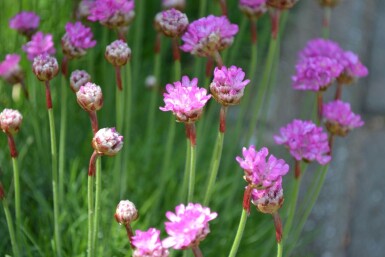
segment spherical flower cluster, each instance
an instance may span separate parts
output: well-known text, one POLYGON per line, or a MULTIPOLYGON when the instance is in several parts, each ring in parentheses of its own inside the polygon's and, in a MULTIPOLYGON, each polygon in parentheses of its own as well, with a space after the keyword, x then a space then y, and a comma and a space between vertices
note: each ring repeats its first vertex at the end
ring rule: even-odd
POLYGON ((178 205, 175 209, 175 213, 168 211, 165 216, 168 218, 169 222, 165 222, 165 229, 169 237, 163 240, 164 246, 168 248, 171 247, 178 250, 181 249, 187 249, 199 245, 200 241, 204 240, 207 235, 210 231, 209 226, 209 222, 217 217, 217 213, 209 211, 210 209, 199 204, 190 203, 186 206, 183 204, 178 205))
POLYGON ((61 42, 64 54, 70 59, 80 57, 86 54, 86 49, 94 47, 96 43, 96 41, 92 39, 93 35, 90 28, 84 26, 81 22, 77 22, 73 23, 68 22, 65 27, 66 32, 62 38, 61 42))
POLYGON ((288 9, 294 6, 294 4, 299 0, 267 0, 267 4, 268 6, 283 10, 286 9, 288 9))
POLYGON ((10 19, 9 24, 10 28, 17 30, 19 33, 25 36, 30 37, 36 32, 40 22, 40 18, 36 13, 32 12, 22 11, 10 19))
POLYGON ((326 90, 337 77, 339 77, 343 69, 343 66, 336 59, 332 59, 327 57, 317 56, 319 57, 310 57, 300 60, 296 67, 296 75, 292 77, 293 84, 293 88, 298 90, 302 90, 321 91, 326 90))
POLYGON ((245 74, 242 69, 235 66, 232 66, 228 68, 224 66, 220 68, 216 67, 214 71, 214 77, 213 81, 210 85, 210 90, 212 95, 215 100, 224 106, 235 105, 239 103, 244 93, 244 89, 246 85, 251 81, 247 79, 244 81, 245 74))
POLYGON ((324 7, 335 7, 338 3, 339 5, 340 0, 319 0, 320 5, 324 7))
POLYGON ((174 84, 166 84, 166 90, 167 92, 163 94, 164 96, 165 107, 160 107, 160 110, 165 111, 172 111, 176 117, 177 121, 187 123, 191 123, 196 121, 201 116, 205 103, 210 99, 211 95, 207 95, 207 89, 197 87, 198 79, 194 77, 191 81, 187 76, 183 76, 181 81, 174 82, 174 84))
POLYGON ((162 5, 163 9, 169 9, 174 8, 179 10, 183 10, 184 9, 186 4, 185 1, 186 0, 162 0, 162 5))
POLYGON ((0 63, 0 77, 4 78, 4 80, 11 84, 15 84, 20 82, 21 80, 22 82, 23 75, 22 71, 19 65, 20 60, 20 56, 17 54, 7 54, 5 58, 5 60, 0 63))
POLYGON ((128 225, 132 222, 138 219, 138 212, 135 205, 131 201, 127 200, 121 200, 117 206, 116 211, 114 216, 117 222, 121 225, 128 225))
POLYGON ((268 214, 272 214, 279 210, 282 205, 284 200, 283 196, 282 179, 279 179, 274 185, 268 188, 264 189, 253 189, 251 197, 252 198, 252 202, 257 208, 260 212, 268 214))
POLYGON ((351 110, 350 104, 344 102, 340 100, 336 100, 323 105, 323 115, 326 125, 327 129, 333 134, 344 136, 352 129, 360 127, 364 125, 364 123, 361 119, 360 115, 355 114, 351 110))
POLYGON ((88 112, 97 111, 101 109, 103 105, 103 96, 101 88, 98 85, 88 82, 85 85, 80 87, 76 94, 77 98, 77 101, 82 108, 88 112))
POLYGON ((70 76, 70 84, 71 90, 75 93, 79 91, 80 87, 85 85, 87 82, 91 82, 91 78, 90 74, 83 70, 76 70, 72 72, 70 76))
POLYGON ((92 145, 94 149, 97 153, 102 155, 113 156, 117 154, 121 149, 123 146, 123 136, 121 136, 118 132, 117 133, 115 128, 102 128, 95 134, 92 141, 92 145))
POLYGON ((59 68, 56 58, 50 56, 46 54, 41 54, 34 58, 32 67, 33 71, 37 78, 41 81, 48 81, 52 79, 58 74, 59 68))
POLYGON ((240 0, 239 3, 239 7, 241 11, 251 19, 256 18, 258 18, 266 12, 267 12, 268 9, 266 5, 266 0, 240 0))
POLYGON ((155 22, 155 27, 157 28, 167 36, 170 37, 177 38, 175 37, 180 37, 184 32, 188 26, 189 22, 187 16, 183 13, 173 8, 168 10, 167 10, 160 13, 156 15, 155 22))
POLYGON ((27 42, 22 48, 27 54, 28 59, 31 61, 36 57, 39 55, 43 54, 54 55, 56 51, 54 47, 53 38, 51 34, 47 34, 45 35, 41 32, 37 32, 37 33, 33 35, 31 41, 27 42))
POLYGON ((197 20, 191 23, 188 27, 186 33, 181 37, 185 44, 180 47, 183 51, 191 53, 198 56, 205 57, 213 56, 217 52, 229 47, 232 43, 235 35, 238 31, 238 25, 229 23, 230 22, 226 16, 217 17, 212 15, 207 16, 209 17, 204 17, 197 20))
POLYGON ((245 180, 254 187, 259 187, 266 188, 270 187, 276 183, 277 181, 281 180, 282 176, 286 175, 289 171, 289 167, 284 160, 275 158, 277 157, 271 155, 266 162, 266 159, 269 153, 267 148, 263 147, 260 151, 255 151, 255 146, 251 145, 248 149, 244 147, 242 148, 243 158, 238 156, 236 159, 242 168, 245 172, 245 180))
POLYGON ((92 21, 98 21, 102 24, 110 28, 115 28, 128 26, 132 21, 135 15, 134 9, 135 5, 134 0, 96 0, 92 6, 90 10, 90 16, 87 18, 92 21))
POLYGON ((118 67, 125 65, 130 58, 131 56, 131 50, 128 46, 127 43, 121 40, 115 40, 110 44, 106 47, 105 56, 108 62, 112 64, 113 66, 118 67))
POLYGON ((286 146, 289 150, 291 155, 298 161, 304 160, 309 162, 314 160, 323 165, 327 164, 331 159, 329 154, 330 150, 328 142, 328 135, 324 133, 322 127, 318 127, 311 121, 294 120, 286 126, 281 128, 280 131, 281 135, 274 136, 274 139, 277 144, 282 144, 286 146))
POLYGON ((20 128, 22 121, 23 118, 19 111, 11 109, 4 109, 0 114, 0 127, 3 132, 7 134, 14 134, 18 132, 20 128))
POLYGON ((364 77, 368 75, 368 70, 361 62, 356 54, 350 51, 347 51, 343 53, 343 59, 341 60, 344 66, 344 70, 340 77, 338 79, 339 82, 343 84, 350 84, 354 79, 355 78, 359 78, 364 77))
POLYGON ((162 244, 160 240, 160 231, 154 228, 150 228, 149 230, 145 231, 135 230, 135 236, 132 237, 132 243, 135 248, 133 255, 133 257, 169 257, 169 252, 162 244))

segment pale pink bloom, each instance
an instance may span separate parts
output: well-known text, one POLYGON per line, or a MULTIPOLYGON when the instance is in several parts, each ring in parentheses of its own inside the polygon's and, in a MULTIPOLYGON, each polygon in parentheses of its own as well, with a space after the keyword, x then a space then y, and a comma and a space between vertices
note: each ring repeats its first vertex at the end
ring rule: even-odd
POLYGON ((275 135, 274 139, 277 144, 282 144, 286 146, 289 150, 291 155, 298 161, 304 160, 305 161, 316 161, 323 165, 327 164, 331 160, 331 156, 329 154, 330 150, 328 142, 328 135, 323 131, 322 127, 318 127, 311 121, 304 121, 295 119, 285 127, 280 128, 280 135, 275 135))
POLYGON ((22 11, 10 19, 9 24, 10 28, 17 30, 19 33, 29 37, 35 33, 38 27, 40 22, 40 18, 36 13, 32 12, 22 11))
POLYGON ((121 225, 128 225, 133 221, 137 220, 138 218, 138 212, 135 205, 131 201, 127 200, 121 200, 117 206, 116 211, 114 216, 117 222, 121 225))
POLYGON ((96 41, 93 38, 93 34, 90 28, 84 26, 81 22, 77 22, 73 23, 68 22, 65 27, 66 32, 63 36, 61 40, 63 52, 67 57, 72 58, 80 57, 86 54, 86 49, 94 47, 96 45, 96 41))
POLYGON ((162 5, 163 9, 169 9, 174 8, 179 10, 183 10, 185 8, 186 2, 185 0, 162 0, 162 5))
POLYGON ((105 57, 109 63, 110 63, 116 67, 124 66, 131 57, 131 49, 128 47, 127 43, 121 40, 116 40, 111 43, 111 44, 107 45, 105 52, 105 57))
POLYGON ((253 18, 257 18, 266 13, 268 9, 266 4, 266 0, 240 0, 239 3, 239 7, 243 13, 245 13, 248 17, 253 18))
POLYGON ((123 136, 122 136, 117 132, 115 128, 102 128, 95 134, 92 141, 92 145, 94 149, 97 153, 102 155, 113 156, 117 154, 121 149, 123 146, 123 136))
POLYGON ((183 13, 173 8, 172 9, 166 10, 157 15, 155 19, 156 25, 166 36, 171 37, 180 37, 184 32, 188 26, 189 22, 187 16, 183 13))
POLYGON ((101 88, 98 85, 88 82, 85 85, 80 87, 76 94, 77 98, 77 101, 82 108, 88 112, 97 111, 101 109, 103 105, 103 96, 101 88))
POLYGON ((229 23, 230 22, 226 16, 217 17, 210 14, 209 16, 201 18, 193 22, 188 26, 187 30, 182 37, 184 43, 181 47, 182 50, 198 56, 204 57, 213 56, 217 52, 223 50, 228 47, 233 43, 234 37, 238 31, 238 25, 229 23))
POLYGON ((80 87, 85 85, 87 82, 91 82, 91 78, 90 74, 83 70, 76 70, 72 72, 70 76, 70 86, 73 92, 75 92, 79 91, 80 87))
POLYGON ((204 207, 200 204, 189 203, 186 207, 183 203, 179 205, 175 208, 175 213, 168 211, 165 216, 168 218, 169 222, 165 222, 165 229, 169 237, 163 240, 163 245, 168 248, 172 247, 177 250, 190 248, 199 244, 207 235, 210 231, 209 226, 209 222, 217 217, 217 213, 211 212, 208 207, 204 207))
POLYGON ((256 151, 254 145, 251 145, 248 149, 244 147, 242 148, 243 158, 238 156, 236 159, 245 173, 245 179, 248 183, 253 185, 253 186, 266 188, 271 186, 279 180, 288 173, 289 169, 289 165, 282 159, 278 159, 271 154, 267 160, 266 159, 269 153, 267 148, 263 147, 260 151, 256 151))
POLYGON ((90 12, 90 16, 87 18, 92 21, 98 21, 102 24, 110 28, 124 27, 129 25, 132 21, 135 15, 134 9, 135 5, 134 0, 96 0, 91 7, 90 12))
POLYGON ((163 94, 164 98, 165 106, 160 108, 160 110, 165 111, 172 111, 176 117, 177 121, 188 123, 195 122, 200 116, 202 114, 203 108, 209 99, 210 99, 211 95, 207 94, 207 90, 205 88, 201 88, 197 87, 198 79, 194 77, 191 81, 187 76, 183 76, 181 81, 174 82, 173 84, 166 84, 166 90, 167 92, 163 94))
POLYGON ((244 93, 244 89, 246 85, 251 81, 247 79, 244 81, 245 75, 242 69, 235 66, 232 66, 228 68, 224 66, 220 68, 216 67, 214 71, 214 77, 213 81, 210 85, 210 90, 212 95, 216 101, 225 106, 231 105, 235 105, 239 103, 244 93))
POLYGON ((3 132, 9 134, 14 134, 18 132, 20 128, 23 118, 19 111, 11 109, 4 109, 0 114, 0 127, 3 132))
POLYGON ((22 47, 23 51, 27 53, 27 58, 31 61, 36 57, 39 55, 43 54, 54 55, 56 51, 54 47, 53 38, 51 34, 47 34, 45 35, 41 32, 37 32, 37 33, 33 35, 31 41, 28 42, 22 47))
POLYGON ((278 211, 282 205, 284 200, 283 196, 282 179, 283 178, 279 178, 279 180, 270 187, 265 189, 253 189, 252 192, 251 199, 252 197, 252 202, 257 208, 260 212, 268 214, 272 214, 278 211))
POLYGON ((132 237, 132 244, 136 249, 134 250, 133 257, 169 257, 169 252, 162 244, 160 240, 160 231, 154 228, 151 228, 146 231, 142 231, 138 230, 135 231, 135 236, 132 237))
POLYGON ((41 54, 34 58, 33 62, 32 67, 33 72, 40 81, 48 81, 52 79, 58 74, 59 68, 58 63, 55 57, 50 56, 46 54, 41 54))
POLYGON ((13 84, 17 83, 21 81, 23 76, 21 69, 19 65, 20 60, 20 56, 17 54, 7 54, 4 61, 0 62, 0 77, 3 77, 8 83, 13 84))

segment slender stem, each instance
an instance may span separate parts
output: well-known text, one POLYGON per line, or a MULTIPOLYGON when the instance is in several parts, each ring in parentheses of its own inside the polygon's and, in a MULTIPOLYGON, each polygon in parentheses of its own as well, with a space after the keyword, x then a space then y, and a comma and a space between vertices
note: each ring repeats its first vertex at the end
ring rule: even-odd
POLYGON ((334 141, 334 139, 335 137, 333 133, 330 133, 329 136, 329 141, 328 139, 329 145, 329 150, 330 148, 329 153, 329 155, 332 156, 333 150, 332 152, 334 141))
POLYGON ((189 172, 190 162, 189 164, 190 159, 189 157, 191 153, 191 149, 190 140, 188 136, 186 135, 187 136, 186 141, 186 159, 185 166, 184 177, 182 185, 181 194, 180 193, 181 198, 179 201, 179 202, 183 202, 186 198, 187 184, 188 186, 189 176, 189 172))
POLYGON ((168 128, 167 141, 165 145, 165 152, 162 169, 162 174, 165 174, 165 171, 170 168, 170 163, 173 145, 174 143, 175 134, 175 130, 176 124, 175 119, 173 115, 170 115, 170 120, 168 128))
POLYGON ((93 256, 98 256, 97 252, 96 254, 96 249, 98 241, 99 218, 100 209, 101 191, 101 158, 98 158, 96 162, 96 172, 95 193, 95 206, 94 210, 95 210, 94 220, 93 229, 94 229, 93 234, 93 247, 94 253, 93 251, 93 256))
POLYGON ((89 111, 88 113, 90 118, 92 130, 94 135, 98 132, 98 121, 96 111, 89 111))
POLYGON ((189 132, 188 132, 190 140, 190 151, 189 160, 185 160, 190 163, 189 164, 189 182, 188 193, 187 202, 191 202, 193 199, 195 183, 195 178, 196 150, 196 140, 195 129, 195 125, 194 123, 192 124, 186 124, 186 128, 187 128, 189 132))
POLYGON ((323 20, 323 26, 322 30, 323 38, 328 39, 330 36, 330 24, 331 12, 331 8, 329 7, 324 7, 323 9, 324 13, 323 20))
POLYGON ((251 44, 251 48, 252 54, 251 56, 249 69, 248 76, 251 80, 252 85, 255 77, 257 64, 258 50, 258 43, 257 24, 257 20, 250 20, 250 24, 251 44))
POLYGON ((93 185, 94 187, 95 176, 93 175, 88 175, 88 238, 87 255, 88 257, 92 257, 94 252, 93 245, 93 230, 94 212, 94 192, 93 185))
POLYGON ((192 250, 195 257, 203 257, 203 255, 198 245, 193 247, 192 246, 192 250))
POLYGON ((280 243, 277 243, 277 257, 282 257, 283 251, 283 246, 282 242, 278 242, 280 243))
POLYGON ((127 235, 130 245, 132 249, 135 249, 135 247, 132 243, 132 238, 134 235, 130 224, 129 223, 125 225, 127 235))
POLYGON ((64 192, 64 183, 65 165, 66 155, 65 155, 67 129, 67 101, 68 89, 66 86, 66 78, 64 74, 61 77, 61 103, 60 126, 59 149, 59 198, 61 202, 63 202, 64 192))
POLYGON ((317 121, 318 125, 319 125, 322 119, 323 113, 322 115, 323 109, 323 93, 322 91, 318 91, 317 94, 317 113, 318 117, 317 121))
POLYGON ((125 125, 124 123, 125 131, 124 138, 126 147, 125 147, 127 154, 129 151, 129 147, 128 147, 130 142, 129 139, 130 139, 131 127, 132 104, 132 72, 131 63, 129 60, 126 65, 126 82, 125 97, 124 99, 125 103, 124 110, 125 112, 123 114, 125 118, 125 125))
POLYGON ((223 16, 227 16, 227 12, 228 14, 227 9, 226 0, 220 0, 220 5, 222 13, 223 16))
POLYGON ((14 178, 15 196, 15 208, 16 224, 16 228, 17 228, 19 232, 21 228, 21 211, 20 184, 19 171, 17 157, 12 157, 13 170, 14 174, 14 178))
POLYGON ((121 68, 120 66, 116 66, 114 67, 115 71, 115 74, 117 83, 117 87, 119 91, 122 91, 123 90, 122 81, 121 72, 121 68))
MULTIPOLYGON (((235 37, 233 46, 230 48, 229 49, 230 52, 228 60, 226 59, 225 58, 225 63, 234 63, 234 57, 239 53, 239 49, 242 42, 241 42, 246 32, 246 27, 248 19, 244 16, 242 16, 241 21, 239 28, 239 32, 237 36, 235 37)), ((200 17, 202 17, 201 15, 200 17)))
POLYGON ((142 56, 143 34, 145 30, 143 29, 144 27, 144 15, 146 0, 140 0, 142 1, 138 1, 137 5, 135 7, 135 11, 136 15, 134 24, 135 30, 134 40, 133 45, 133 69, 134 81, 138 81, 140 77, 141 65, 142 56))
POLYGON ((337 83, 337 87, 335 95, 334 100, 338 100, 341 99, 342 93, 343 84, 341 83, 337 83))
POLYGON ((278 212, 277 211, 272 214, 273 216, 275 228, 276 234, 276 239, 277 243, 281 243, 283 234, 282 229, 282 222, 278 212))
POLYGON ((214 56, 214 58, 218 68, 221 68, 223 65, 223 61, 221 56, 219 52, 217 51, 215 51, 214 56))
POLYGON ((242 238, 243 234, 247 219, 247 212, 243 207, 242 212, 242 213, 238 228, 232 247, 229 254, 229 257, 235 257, 242 238))
POLYGON ((116 88, 116 126, 118 131, 122 131, 123 125, 124 107, 124 92, 123 92, 118 88, 116 88))
POLYGON ((52 109, 52 101, 50 89, 50 85, 49 81, 45 81, 46 95, 46 101, 47 109, 52 109))
POLYGON ((13 250, 13 254, 15 257, 19 257, 20 255, 16 239, 15 232, 13 224, 12 218, 8 205, 7 199, 4 197, 2 200, 4 210, 8 227, 10 237, 11 241, 12 248, 13 250))
POLYGON ((203 17, 204 16, 206 12, 207 0, 200 0, 199 13, 199 17, 203 17))

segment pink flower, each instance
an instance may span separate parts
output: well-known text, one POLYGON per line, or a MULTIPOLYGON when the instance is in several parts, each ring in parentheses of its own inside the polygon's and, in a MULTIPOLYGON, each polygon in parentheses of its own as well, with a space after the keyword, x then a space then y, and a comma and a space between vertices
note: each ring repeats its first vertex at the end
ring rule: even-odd
POLYGON ((101 24, 111 28, 123 27, 129 25, 132 21, 135 15, 134 9, 135 5, 134 0, 96 0, 92 6, 90 10, 90 16, 87 18, 92 21, 99 21, 101 24))
POLYGON ((302 160, 307 161, 316 161, 323 165, 327 164, 331 159, 330 155, 328 154, 330 150, 328 142, 328 135, 324 133, 322 127, 318 127, 311 121, 294 120, 286 126, 280 129, 281 136, 275 135, 274 139, 277 144, 282 144, 289 148, 290 154, 298 161, 302 160))
POLYGON ((93 35, 91 29, 85 26, 80 22, 72 23, 68 22, 65 27, 66 32, 62 38, 61 42, 62 42, 63 53, 70 58, 74 58, 82 56, 86 54, 86 49, 94 47, 96 45, 96 41, 92 39, 93 35))
POLYGON ((198 56, 205 57, 212 56, 217 52, 229 47, 232 43, 235 35, 238 31, 238 25, 229 23, 230 22, 226 16, 217 17, 212 15, 207 16, 209 17, 204 17, 197 20, 193 22, 189 25, 187 30, 182 37, 184 43, 181 47, 182 50, 198 56))
POLYGON ((340 100, 336 100, 331 102, 330 102, 323 105, 323 116, 326 123, 326 127, 331 133, 336 134, 342 136, 344 136, 352 129, 360 127, 364 125, 364 123, 361 119, 360 115, 355 114, 351 110, 350 104, 344 102, 340 100))
POLYGON ((116 211, 114 216, 117 222, 121 225, 128 225, 132 222, 138 219, 138 212, 135 205, 131 201, 127 200, 121 200, 117 206, 116 211))
POLYGON ((221 104, 225 106, 230 105, 235 105, 239 103, 244 93, 244 89, 246 85, 251 81, 247 79, 244 81, 245 74, 242 69, 235 66, 227 67, 223 66, 220 68, 216 67, 214 71, 214 77, 213 81, 210 85, 210 90, 215 100, 221 104))
POLYGON ((187 27, 189 23, 187 16, 183 13, 173 8, 165 11, 163 11, 157 15, 156 16, 155 20, 157 28, 159 28, 166 36, 171 37, 179 37, 183 34, 187 27))
POLYGON ((245 13, 248 17, 253 18, 257 18, 264 14, 268 9, 266 5, 266 0, 240 0, 239 3, 239 7, 243 13, 245 13))
POLYGON ((256 206, 259 211, 263 213, 272 214, 276 212, 282 206, 283 202, 283 197, 282 178, 280 177, 276 183, 272 186, 266 189, 253 189, 252 194, 252 203, 256 206))
POLYGON ((171 212, 166 212, 166 216, 170 222, 165 222, 165 226, 166 232, 170 236, 163 241, 163 245, 166 247, 172 247, 175 249, 185 249, 190 248, 199 244, 207 235, 210 231, 209 226, 209 222, 217 217, 217 213, 209 211, 210 209, 199 204, 190 203, 186 206, 183 204, 178 205, 175 209, 175 213, 171 212))
POLYGON ((86 111, 90 112, 97 111, 101 109, 103 105, 103 96, 101 88, 97 85, 90 82, 87 82, 83 87, 82 85, 76 93, 77 101, 82 108, 86 111))
POLYGON ((19 111, 11 109, 4 109, 0 114, 0 127, 3 132, 9 134, 14 134, 18 132, 20 128, 23 118, 19 111))
POLYGON ((82 70, 76 70, 72 72, 70 76, 70 86, 73 92, 78 92, 81 86, 84 86, 87 82, 91 82, 91 76, 86 71, 82 70))
POLYGON ((271 155, 266 162, 266 159, 269 153, 267 148, 263 147, 258 153, 255 149, 255 146, 251 145, 247 150, 244 146, 242 150, 243 156, 243 160, 239 155, 236 159, 245 172, 245 179, 248 183, 258 187, 268 188, 281 179, 285 175, 289 172, 289 167, 284 160, 275 158, 277 157, 271 155))
POLYGON ((92 145, 94 149, 97 153, 102 155, 113 156, 117 154, 121 149, 123 146, 123 136, 122 136, 117 132, 115 128, 102 128, 95 134, 92 141, 92 145))
POLYGON ((163 246, 160 240, 160 231, 154 228, 150 228, 149 230, 145 231, 135 230, 135 236, 132 237, 132 243, 136 248, 133 253, 133 257, 168 257, 169 253, 167 249, 163 246))
POLYGON ((41 32, 37 32, 37 33, 33 35, 31 41, 27 42, 22 48, 27 54, 29 60, 32 61, 33 59, 39 55, 43 54, 54 55, 56 51, 54 47, 53 38, 51 34, 47 34, 45 35, 41 32))
POLYGON ((346 51, 343 55, 343 62, 345 70, 344 71, 345 75, 351 77, 355 78, 359 78, 364 77, 368 75, 368 70, 361 62, 356 54, 350 51, 346 51))
POLYGON ((207 101, 210 99, 211 95, 207 95, 207 89, 197 87, 198 79, 194 77, 191 81, 187 76, 183 76, 181 81, 174 82, 173 84, 166 84, 166 91, 168 92, 163 94, 164 96, 165 107, 160 107, 160 110, 165 111, 172 111, 178 121, 182 122, 187 123, 195 122, 200 116, 202 114, 203 108, 207 101))
POLYGON ((296 75, 292 77, 293 84, 293 88, 299 90, 305 90, 318 91, 325 90, 338 77, 339 77, 343 70, 343 66, 337 60, 326 57, 318 56, 320 57, 310 57, 300 60, 296 67, 296 75))
POLYGON ((21 81, 23 76, 21 69, 19 65, 20 60, 20 56, 17 54, 7 54, 5 58, 5 60, 0 63, 0 77, 3 77, 8 83, 13 84, 17 83, 21 81))
POLYGON ((40 18, 36 13, 32 12, 22 11, 14 16, 14 17, 10 19, 9 24, 10 28, 17 30, 19 33, 29 37, 34 34, 38 27, 40 22, 40 18))

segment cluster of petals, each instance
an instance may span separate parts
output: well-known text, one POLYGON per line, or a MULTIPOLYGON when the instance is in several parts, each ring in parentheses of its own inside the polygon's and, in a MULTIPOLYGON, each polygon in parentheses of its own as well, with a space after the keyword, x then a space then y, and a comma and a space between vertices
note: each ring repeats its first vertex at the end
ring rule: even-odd
POLYGON ((58 74, 59 68, 58 63, 55 57, 53 57, 47 54, 41 54, 34 58, 33 61, 32 68, 33 72, 40 81, 48 81, 52 79, 58 74))
POLYGON ((155 19, 156 27, 160 29, 166 36, 175 38, 176 37, 180 37, 184 32, 188 26, 189 22, 186 14, 185 14, 180 11, 173 8, 161 12, 161 13, 157 14, 155 19))
POLYGON ((232 44, 235 35, 238 31, 238 25, 229 23, 230 22, 226 16, 217 17, 212 15, 207 16, 209 17, 204 17, 197 20, 193 22, 188 26, 187 30, 182 37, 184 43, 181 47, 182 50, 198 56, 204 57, 213 56, 217 52, 222 50, 228 47, 232 44))
POLYGON ((268 9, 266 4, 266 0, 240 0, 239 3, 239 7, 243 13, 244 13, 250 18, 257 18, 266 13, 268 9))
POLYGON ((131 56, 131 50, 128 46, 127 43, 122 40, 115 40, 110 44, 106 46, 105 57, 109 63, 110 63, 116 67, 119 67, 125 65, 130 58, 131 56))
POLYGON ((174 82, 173 84, 166 84, 166 90, 167 92, 163 94, 164 98, 165 106, 160 108, 160 110, 165 111, 172 111, 176 117, 177 121, 186 123, 190 123, 196 121, 200 116, 202 114, 203 108, 212 95, 208 94, 206 88, 200 88, 197 86, 198 80, 196 77, 191 80, 186 76, 183 76, 181 81, 174 82))
POLYGON ((22 122, 23 117, 22 116, 19 111, 11 109, 4 109, 0 114, 0 127, 3 132, 9 134, 13 134, 18 132, 22 122))
POLYGON ((338 60, 329 58, 330 57, 317 56, 319 57, 310 57, 302 59, 299 62, 296 66, 296 75, 292 77, 293 84, 293 88, 299 90, 304 90, 319 91, 324 90, 334 82, 340 75, 343 69, 342 64, 338 60))
POLYGON ((122 136, 117 132, 115 128, 102 128, 95 134, 92 141, 92 145, 95 151, 99 154, 109 156, 113 156, 117 154, 121 149, 123 146, 123 136, 122 136))
POLYGON ((66 32, 62 38, 62 45, 64 54, 69 57, 73 58, 82 56, 86 54, 86 49, 94 47, 97 41, 93 40, 93 35, 91 29, 85 26, 80 22, 72 23, 68 22, 65 27, 66 32))
POLYGON ((179 10, 183 10, 184 9, 186 4, 186 0, 162 0, 162 5, 163 9, 169 9, 174 8, 179 10))
POLYGON ((40 18, 36 13, 32 12, 22 11, 9 20, 9 24, 10 28, 17 30, 20 33, 26 36, 31 36, 36 31, 38 27, 40 22, 40 18))
POLYGON ((77 98, 77 101, 81 107, 85 110, 90 112, 99 110, 102 108, 103 104, 103 95, 100 86, 90 82, 87 82, 85 85, 80 87, 76 94, 77 98))
POLYGON ((283 203, 283 197, 282 178, 280 178, 271 187, 263 189, 254 189, 252 190, 251 199, 252 203, 256 206, 259 211, 264 213, 271 214, 275 213, 282 205, 283 203))
POLYGON ((259 187, 266 188, 270 187, 280 180, 283 176, 287 174, 289 170, 289 165, 282 159, 278 159, 271 154, 267 160, 266 159, 269 153, 267 148, 263 147, 260 151, 256 151, 255 146, 251 145, 249 148, 243 147, 242 151, 243 157, 236 157, 236 159, 240 165, 240 166, 245 172, 245 179, 248 183, 253 185, 255 187, 259 187))
POLYGON ((298 161, 304 160, 305 161, 316 161, 322 165, 327 164, 331 159, 329 154, 330 150, 328 142, 328 135, 323 131, 322 127, 318 127, 311 121, 304 121, 295 119, 285 127, 280 128, 280 135, 275 135, 274 139, 277 144, 281 144, 286 146, 289 150, 291 155, 298 161))
POLYGON ((85 85, 86 83, 91 81, 91 77, 90 74, 83 70, 75 70, 71 73, 70 78, 70 86, 73 92, 75 92, 79 91, 80 87, 85 85))
POLYGON ((232 66, 228 68, 224 66, 220 68, 216 67, 214 71, 214 77, 213 81, 210 85, 210 90, 213 98, 221 104, 225 106, 231 105, 235 105, 239 103, 244 93, 244 89, 246 85, 251 81, 247 79, 244 81, 245 75, 242 69, 235 66, 232 66))
POLYGON ((135 15, 134 9, 135 5, 134 0, 96 0, 91 7, 90 12, 88 19, 92 21, 98 21, 102 24, 110 28, 125 27, 131 23, 135 15))
POLYGON ((160 231, 154 228, 151 228, 146 231, 135 230, 135 234, 132 238, 132 244, 135 248, 133 255, 133 257, 169 257, 169 252, 167 248, 163 247, 162 243, 160 239, 160 231))
POLYGON ((0 62, 0 77, 2 77, 8 82, 12 84, 19 82, 22 75, 21 73, 21 69, 19 65, 20 60, 20 56, 17 54, 7 54, 4 61, 0 62))
POLYGON ((114 216, 117 222, 121 225, 128 225, 132 222, 138 219, 138 212, 135 205, 131 201, 127 200, 121 200, 117 206, 116 211, 114 216))
POLYGON ((54 55, 56 51, 54 47, 53 38, 51 34, 46 34, 45 36, 42 32, 38 32, 32 36, 31 41, 27 42, 22 48, 27 54, 28 59, 31 61, 36 57, 39 55, 43 54, 54 55))
POLYGON ((343 136, 347 134, 351 130, 365 125, 360 116, 352 112, 350 104, 344 102, 340 100, 336 100, 331 102, 323 104, 323 117, 326 123, 326 126, 330 132, 339 135, 343 136))
POLYGON ((202 206, 201 204, 195 203, 190 203, 186 206, 183 204, 178 205, 175 209, 175 213, 168 211, 165 216, 168 218, 169 222, 165 222, 165 229, 169 237, 163 240, 163 245, 168 248, 172 247, 177 250, 190 248, 198 245, 200 241, 204 239, 210 231, 209 226, 209 222, 217 217, 217 213, 213 212, 207 207, 202 206))

